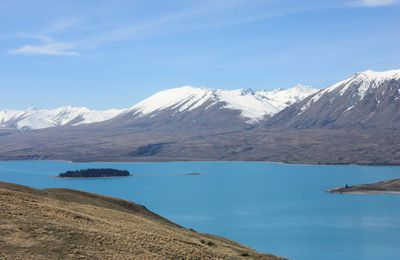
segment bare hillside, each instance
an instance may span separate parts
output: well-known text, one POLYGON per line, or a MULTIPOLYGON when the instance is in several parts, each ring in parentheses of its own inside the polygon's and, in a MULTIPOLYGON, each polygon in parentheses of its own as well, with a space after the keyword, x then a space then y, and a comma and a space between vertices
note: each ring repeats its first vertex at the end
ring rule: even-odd
POLYGON ((144 207, 131 202, 109 197, 72 190, 60 189, 39 190, 17 185, 0 182, 0 259, 138 259, 268 259, 273 260, 284 259, 270 255, 261 254, 247 247, 220 237, 199 233, 181 227, 149 211, 144 207))

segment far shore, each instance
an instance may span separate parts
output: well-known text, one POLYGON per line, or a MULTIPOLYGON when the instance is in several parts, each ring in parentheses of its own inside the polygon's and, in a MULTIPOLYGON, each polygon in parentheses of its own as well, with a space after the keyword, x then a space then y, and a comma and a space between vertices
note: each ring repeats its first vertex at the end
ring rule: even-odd
POLYGON ((394 164, 388 163, 383 164, 379 163, 332 163, 326 162, 322 163, 316 162, 280 161, 270 161, 248 160, 239 161, 235 160, 224 160, 196 159, 198 160, 185 159, 171 160, 173 159, 160 158, 137 160, 74 160, 52 159, 30 159, 0 159, 0 162, 25 161, 45 161, 54 162, 77 163, 168 163, 201 162, 234 162, 249 163, 253 162, 258 163, 264 163, 279 164, 290 165, 329 166, 360 166, 383 167, 396 167, 400 166, 400 164, 392 163, 394 164))

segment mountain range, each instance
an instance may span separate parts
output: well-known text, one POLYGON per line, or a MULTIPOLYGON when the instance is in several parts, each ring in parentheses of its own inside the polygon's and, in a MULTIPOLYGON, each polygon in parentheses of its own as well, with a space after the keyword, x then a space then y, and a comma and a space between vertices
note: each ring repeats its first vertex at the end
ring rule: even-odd
POLYGON ((236 120, 251 125, 271 117, 286 107, 316 92, 315 88, 299 85, 289 89, 283 89, 256 91, 249 89, 230 90, 203 88, 198 88, 190 86, 185 86, 161 91, 129 108, 121 109, 111 109, 103 111, 91 110, 85 107, 77 107, 67 106, 54 109, 45 109, 29 108, 23 111, 13 110, 6 110, 0 111, 0 128, 7 129, 32 130, 61 126, 74 126, 106 121, 113 119, 134 120, 140 123, 151 121, 170 120, 181 120, 176 118, 188 117, 188 114, 193 114, 187 122, 193 124, 197 120, 204 121, 205 118, 230 117, 233 121, 235 116, 239 116, 236 120))
POLYGON ((295 163, 358 164, 400 164, 400 133, 400 69, 381 72, 367 71, 354 74, 346 79, 320 90, 315 88, 298 85, 290 89, 264 90, 227 90, 192 87, 188 86, 161 91, 129 108, 103 111, 94 111, 84 108, 66 107, 53 110, 29 109, 25 111, 0 111, 0 159, 58 159, 78 161, 149 161, 172 160, 243 160, 276 161, 295 163))

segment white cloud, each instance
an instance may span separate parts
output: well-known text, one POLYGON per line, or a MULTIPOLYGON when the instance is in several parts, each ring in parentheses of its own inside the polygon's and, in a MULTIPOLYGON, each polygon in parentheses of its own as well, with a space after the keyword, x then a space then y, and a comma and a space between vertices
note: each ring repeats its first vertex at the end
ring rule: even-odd
POLYGON ((37 33, 18 33, 13 37, 31 40, 39 40, 38 44, 25 43, 21 47, 8 50, 8 54, 27 55, 76 56, 81 54, 76 50, 94 49, 97 45, 120 40, 151 37, 169 34, 175 34, 202 29, 235 25, 269 19, 269 18, 289 15, 301 12, 305 12, 313 10, 336 8, 372 7, 387 6, 399 3, 400 0, 347 0, 339 1, 335 4, 327 3, 313 5, 286 7, 281 8, 272 1, 254 0, 260 4, 258 9, 263 10, 268 10, 267 12, 255 13, 248 11, 256 8, 246 8, 249 3, 245 0, 217 1, 208 0, 203 0, 208 3, 193 6, 189 5, 178 11, 143 20, 139 20, 134 24, 129 24, 125 26, 120 26, 116 25, 104 28, 100 25, 96 30, 91 31, 91 33, 78 38, 71 38, 66 42, 58 42, 47 35, 56 35, 60 36, 63 31, 67 29, 73 29, 70 31, 81 33, 82 29, 76 25, 86 20, 83 18, 71 18, 55 20, 47 24, 46 28, 41 30, 37 33), (243 9, 243 15, 238 11, 243 9), (230 15, 236 13, 237 11, 238 15, 230 15))
POLYGON ((65 43, 44 43, 46 44, 38 45, 25 45, 19 48, 9 50, 8 52, 9 54, 22 55, 40 55, 61 56, 75 56, 79 55, 79 53, 73 50, 72 51, 73 46, 69 44, 65 43))
POLYGON ((8 51, 8 54, 19 55, 39 55, 60 56, 76 56, 80 54, 73 50, 75 46, 73 44, 62 42, 57 42, 52 38, 48 36, 44 35, 34 35, 23 33, 19 33, 17 37, 23 38, 40 40, 42 43, 35 45, 26 44, 19 48, 12 49, 8 51))
POLYGON ((359 0, 356 4, 356 5, 361 6, 372 7, 387 6, 392 5, 398 2, 398 0, 359 0))

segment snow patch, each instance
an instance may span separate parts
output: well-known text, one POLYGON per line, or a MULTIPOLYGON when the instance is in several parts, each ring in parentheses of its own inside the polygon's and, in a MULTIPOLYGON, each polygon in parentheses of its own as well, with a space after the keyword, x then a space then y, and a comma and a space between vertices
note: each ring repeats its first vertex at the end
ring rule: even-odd
POLYGON ((181 113, 186 110, 189 111, 201 106, 201 105, 212 97, 212 90, 205 88, 196 88, 189 86, 185 86, 179 88, 169 89, 161 91, 142 101, 137 104, 128 110, 136 113, 139 112, 141 116, 152 113, 156 111, 171 108, 171 109, 178 108, 181 113))

